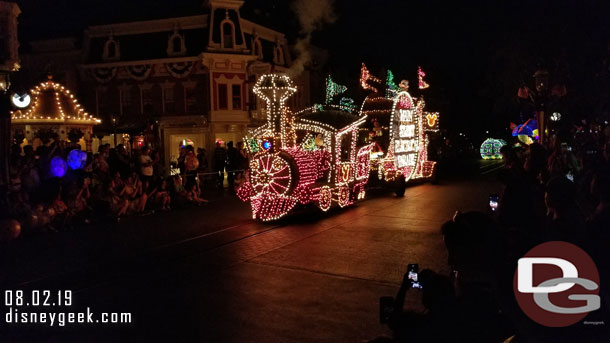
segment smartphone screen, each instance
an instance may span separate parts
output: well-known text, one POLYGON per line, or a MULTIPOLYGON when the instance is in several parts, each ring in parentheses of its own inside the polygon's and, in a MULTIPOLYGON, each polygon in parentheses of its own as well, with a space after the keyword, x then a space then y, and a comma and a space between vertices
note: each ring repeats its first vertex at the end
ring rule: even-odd
POLYGON ((409 264, 407 268, 408 276, 409 280, 411 280, 411 287, 421 289, 422 287, 418 279, 418 264, 409 264))
POLYGON ((408 264, 407 270, 408 274, 408 278, 413 281, 418 281, 417 276, 418 278, 418 264, 408 264))
POLYGON ((497 194, 491 194, 489 197, 489 206, 491 210, 491 211, 495 211, 498 209, 499 203, 499 195, 497 194))

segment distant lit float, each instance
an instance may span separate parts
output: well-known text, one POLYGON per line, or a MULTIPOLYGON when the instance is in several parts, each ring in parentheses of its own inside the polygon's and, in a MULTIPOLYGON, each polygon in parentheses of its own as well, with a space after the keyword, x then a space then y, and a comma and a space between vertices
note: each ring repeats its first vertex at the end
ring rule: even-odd
POLYGON ((480 150, 480 154, 482 159, 503 159, 500 151, 503 146, 507 145, 507 142, 501 139, 487 138, 481 145, 480 150))

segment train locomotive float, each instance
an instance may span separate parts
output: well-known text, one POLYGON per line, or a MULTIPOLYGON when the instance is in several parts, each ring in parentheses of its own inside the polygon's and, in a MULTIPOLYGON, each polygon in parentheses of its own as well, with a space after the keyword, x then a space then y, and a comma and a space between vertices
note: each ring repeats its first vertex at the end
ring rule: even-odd
POLYGON ((357 148, 358 128, 364 123, 366 117, 359 117, 343 111, 324 111, 294 116, 285 105, 286 100, 297 90, 288 76, 275 74, 261 76, 252 90, 266 102, 267 123, 254 130, 246 139, 248 150, 254 155, 250 162, 248 178, 236 192, 243 201, 250 201, 253 218, 265 221, 277 219, 286 214, 298 204, 303 205, 313 203, 325 212, 334 204, 344 207, 363 197, 369 176, 369 155, 372 145, 367 145, 357 148))
POLYGON ((245 139, 247 150, 252 154, 246 179, 238 189, 237 194, 241 200, 251 202, 252 218, 266 221, 278 219, 300 205, 313 204, 325 212, 333 206, 345 207, 365 197, 367 184, 371 175, 383 180, 422 178, 432 176, 435 162, 427 161, 425 127, 424 123, 423 100, 417 102, 404 90, 398 91, 389 98, 387 105, 367 97, 359 114, 355 112, 353 102, 343 98, 339 106, 331 103, 333 95, 338 94, 337 89, 328 93, 330 77, 327 81, 327 100, 325 105, 317 105, 293 114, 285 104, 287 99, 297 91, 289 76, 279 74, 262 75, 252 89, 265 103, 266 123, 248 133, 245 139), (372 103, 381 106, 381 111, 371 110, 372 103), (367 134, 377 129, 378 136, 367 134), (366 127, 371 123, 377 123, 370 129, 366 127))

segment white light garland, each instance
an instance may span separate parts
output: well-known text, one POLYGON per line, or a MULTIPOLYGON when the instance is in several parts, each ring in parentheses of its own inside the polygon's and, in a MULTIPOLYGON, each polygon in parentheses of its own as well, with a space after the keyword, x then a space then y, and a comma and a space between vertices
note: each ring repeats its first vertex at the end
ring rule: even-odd
POLYGON ((73 122, 77 124, 99 124, 101 120, 92 116, 83 109, 71 92, 62 85, 50 80, 41 83, 30 90, 34 100, 31 106, 24 112, 20 110, 11 113, 11 118, 14 123, 22 123, 39 122, 43 123, 50 122, 73 122), (41 96, 47 92, 53 92, 53 96, 57 113, 41 113, 39 110, 42 101, 41 96), (67 103, 71 108, 67 113, 64 107, 67 103))

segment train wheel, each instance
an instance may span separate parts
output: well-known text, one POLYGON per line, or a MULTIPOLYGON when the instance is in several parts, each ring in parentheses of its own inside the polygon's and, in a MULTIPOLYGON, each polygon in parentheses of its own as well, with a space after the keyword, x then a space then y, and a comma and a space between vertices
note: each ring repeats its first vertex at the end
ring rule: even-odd
POLYGON ((291 184, 291 170, 290 166, 286 160, 276 154, 268 154, 255 159, 250 162, 250 178, 254 193, 259 194, 266 192, 278 195, 284 195, 289 191, 291 184))
POLYGON ((350 192, 348 187, 344 186, 340 186, 337 190, 338 203, 340 207, 344 207, 350 204, 350 192))
POLYGON ((332 200, 332 192, 329 186, 323 186, 320 190, 318 196, 318 205, 321 210, 326 211, 331 208, 332 200))

